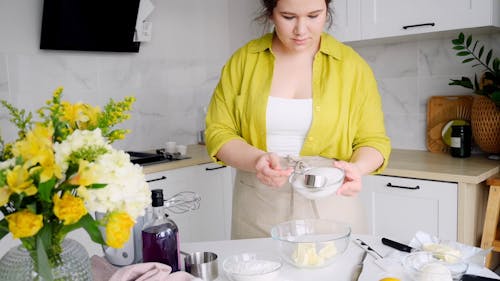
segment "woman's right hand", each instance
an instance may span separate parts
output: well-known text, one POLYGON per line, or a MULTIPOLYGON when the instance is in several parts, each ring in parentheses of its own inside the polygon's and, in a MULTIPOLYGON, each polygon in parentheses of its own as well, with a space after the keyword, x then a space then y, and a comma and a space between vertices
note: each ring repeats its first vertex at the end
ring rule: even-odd
POLYGON ((276 153, 269 152, 260 156, 257 160, 255 168, 256 170, 256 176, 259 181, 264 184, 273 187, 279 187, 287 182, 290 175, 293 171, 293 167, 287 167, 284 170, 280 163, 280 158, 276 153))

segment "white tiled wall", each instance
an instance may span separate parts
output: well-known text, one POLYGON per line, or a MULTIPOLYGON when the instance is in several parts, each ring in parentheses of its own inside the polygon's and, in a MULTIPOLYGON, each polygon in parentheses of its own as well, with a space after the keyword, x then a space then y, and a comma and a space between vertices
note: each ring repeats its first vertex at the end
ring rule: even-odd
MULTIPOLYGON (((258 1, 238 0, 216 0, 152 1, 156 7, 150 19, 153 23, 153 41, 141 45, 140 53, 104 53, 38 50, 42 0, 0 0, 0 98, 8 100, 18 106, 31 110, 40 106, 57 86, 65 86, 64 98, 73 102, 80 101, 102 105, 111 98, 120 99, 128 94, 138 97, 130 120, 123 124, 133 132, 123 141, 116 143, 118 147, 129 149, 145 149, 161 147, 168 140, 189 144, 197 142, 196 133, 201 125, 202 107, 206 105, 217 82, 221 67, 234 50, 261 32, 261 28, 251 20, 256 16, 258 1)), ((353 46, 371 65, 377 78, 386 116, 386 126, 394 148, 425 150, 426 101, 429 96, 438 95, 467 94, 468 90, 463 88, 448 86, 449 79, 472 75, 473 71, 469 65, 462 65, 451 48, 451 37, 436 39, 412 39, 399 43, 357 44, 353 46)), ((489 35, 478 34, 477 38, 496 50, 497 57, 500 53, 500 31, 489 35)), ((8 140, 15 135, 15 130, 7 124, 4 110, 0 109, 1 134, 8 140)))

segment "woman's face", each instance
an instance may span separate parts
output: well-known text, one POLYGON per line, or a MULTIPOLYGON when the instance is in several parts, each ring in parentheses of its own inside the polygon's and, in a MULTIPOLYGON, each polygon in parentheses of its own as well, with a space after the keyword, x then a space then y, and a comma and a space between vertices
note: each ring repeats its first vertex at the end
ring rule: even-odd
POLYGON ((316 51, 319 45, 320 39, 327 17, 327 8, 325 0, 279 0, 273 11, 271 18, 275 25, 275 30, 278 38, 282 46, 287 51, 292 51, 297 52, 308 50, 312 50, 316 51))

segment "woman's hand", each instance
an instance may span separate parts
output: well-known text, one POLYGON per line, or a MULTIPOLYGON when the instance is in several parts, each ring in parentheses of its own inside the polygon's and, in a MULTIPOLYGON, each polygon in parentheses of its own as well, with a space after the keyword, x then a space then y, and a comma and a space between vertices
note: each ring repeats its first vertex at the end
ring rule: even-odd
POLYGON ((333 165, 337 168, 344 170, 345 175, 344 182, 341 187, 337 190, 336 194, 339 195, 349 196, 353 196, 357 194, 361 191, 362 185, 362 176, 363 174, 360 168, 356 164, 348 162, 342 161, 335 161, 333 165))
POLYGON ((280 165, 280 158, 277 154, 273 153, 265 153, 257 159, 256 166, 255 165, 256 172, 256 176, 260 182, 266 185, 273 187, 279 187, 287 182, 289 177, 293 170, 290 166, 285 169, 280 165))

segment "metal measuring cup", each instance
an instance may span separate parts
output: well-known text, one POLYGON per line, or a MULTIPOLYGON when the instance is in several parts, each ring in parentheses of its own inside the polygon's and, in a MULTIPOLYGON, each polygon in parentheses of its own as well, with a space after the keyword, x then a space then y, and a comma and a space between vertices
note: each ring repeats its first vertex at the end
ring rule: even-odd
POLYGON ((203 279, 201 280, 210 281, 215 280, 218 276, 218 267, 217 254, 210 252, 200 252, 188 253, 181 251, 184 256, 184 263, 185 271, 191 274, 196 277, 203 279))

